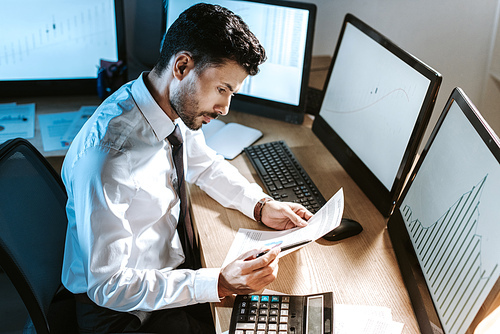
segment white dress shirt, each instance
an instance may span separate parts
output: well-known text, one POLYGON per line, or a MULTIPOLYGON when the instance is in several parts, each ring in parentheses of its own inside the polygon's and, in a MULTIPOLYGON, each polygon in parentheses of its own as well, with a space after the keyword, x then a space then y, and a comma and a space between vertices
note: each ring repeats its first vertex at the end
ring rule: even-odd
MULTIPOLYGON (((149 311, 183 306, 196 303, 219 301, 217 285, 220 268, 202 268, 198 270, 174 269, 184 262, 184 255, 176 229, 179 213, 179 199, 174 187, 176 176, 170 145, 166 138, 174 129, 175 125, 157 104, 146 88, 142 74, 138 79, 123 86, 100 106, 75 138, 64 160, 62 176, 68 195, 67 211, 68 225, 63 267, 62 281, 66 288, 75 294, 85 293, 98 305, 119 311, 149 311)), ((266 196, 258 185, 249 183, 236 169, 206 145, 202 130, 190 131, 181 121, 177 120, 184 139, 184 167, 187 181, 195 184, 224 206, 236 209, 253 219, 253 209, 258 200, 266 196)))

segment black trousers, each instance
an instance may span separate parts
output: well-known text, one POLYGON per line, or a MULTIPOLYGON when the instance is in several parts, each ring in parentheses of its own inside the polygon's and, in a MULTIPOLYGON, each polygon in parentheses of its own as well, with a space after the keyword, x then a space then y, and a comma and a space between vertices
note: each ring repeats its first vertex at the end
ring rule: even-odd
POLYGON ((120 312, 101 307, 92 302, 85 294, 76 296, 76 310, 79 329, 80 333, 170 333, 181 334, 185 333, 194 334, 215 334, 215 330, 209 303, 191 305, 185 307, 162 310, 150 312, 120 312))

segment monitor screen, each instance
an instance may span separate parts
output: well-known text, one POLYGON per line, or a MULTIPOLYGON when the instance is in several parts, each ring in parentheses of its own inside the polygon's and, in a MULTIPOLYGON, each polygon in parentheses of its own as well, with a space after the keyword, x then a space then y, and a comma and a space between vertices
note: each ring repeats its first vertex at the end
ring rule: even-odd
POLYGON ((123 42, 122 29, 122 9, 121 0, 51 0, 47 1, 29 0, 21 0, 4 3, 0 12, 0 96, 6 97, 28 95, 97 93, 96 80, 100 59, 115 61, 123 58, 121 52, 123 42))
MULTIPOLYGON (((238 15, 245 21, 264 47, 268 58, 266 62, 260 66, 260 72, 254 76, 248 76, 239 92, 232 101, 231 109, 260 115, 293 123, 302 123, 306 106, 305 102, 309 76, 316 8, 315 5, 297 2, 272 0, 264 1, 244 1, 218 0, 206 2, 220 5, 229 9, 238 15)), ((166 21, 167 29, 177 18, 182 11, 199 2, 195 0, 167 0, 167 6, 166 21)))
POLYGON ((427 333, 430 326, 441 328, 441 332, 457 334, 472 333, 500 289, 500 224, 498 224, 500 191, 500 141, 461 89, 455 88, 429 140, 393 215, 388 222, 389 234, 415 309, 421 312, 417 317, 423 333, 427 333))
POLYGON ((328 76, 319 114, 314 121, 313 130, 382 213, 387 216, 391 213, 412 163, 426 126, 430 117, 441 80, 441 76, 422 62, 398 47, 382 35, 349 13, 345 19, 328 76))

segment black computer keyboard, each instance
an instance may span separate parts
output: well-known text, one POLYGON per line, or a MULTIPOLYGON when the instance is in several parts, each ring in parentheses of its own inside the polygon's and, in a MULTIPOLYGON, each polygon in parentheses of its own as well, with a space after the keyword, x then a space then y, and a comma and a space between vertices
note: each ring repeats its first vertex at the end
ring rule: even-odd
POLYGON ((306 172, 302 167, 288 146, 284 141, 275 141, 273 142, 251 146, 244 149, 245 153, 256 170, 258 175, 261 179, 268 193, 276 200, 300 203, 313 213, 316 213, 326 202, 324 198, 306 172))

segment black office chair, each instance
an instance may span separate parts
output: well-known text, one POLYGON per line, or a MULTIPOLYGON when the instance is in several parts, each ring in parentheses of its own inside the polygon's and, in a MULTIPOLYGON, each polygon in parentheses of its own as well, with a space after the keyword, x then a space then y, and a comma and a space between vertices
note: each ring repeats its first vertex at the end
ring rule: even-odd
POLYGON ((63 288, 61 282, 61 273, 67 222, 65 208, 67 196, 61 178, 42 155, 27 140, 18 138, 8 141, 0 146, 0 266, 10 279, 17 290, 25 305, 30 317, 24 332, 34 328, 38 334, 53 333, 77 333, 74 296, 63 288))

